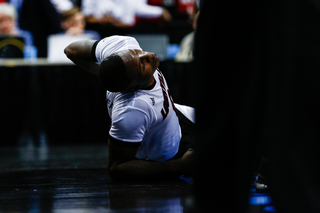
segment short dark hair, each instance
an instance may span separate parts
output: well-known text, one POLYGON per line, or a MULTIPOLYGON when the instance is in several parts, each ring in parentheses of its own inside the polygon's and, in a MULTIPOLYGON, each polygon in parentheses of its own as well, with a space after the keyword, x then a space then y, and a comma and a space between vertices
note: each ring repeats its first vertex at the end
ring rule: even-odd
POLYGON ((107 90, 113 92, 121 92, 125 89, 127 89, 132 81, 133 80, 129 78, 126 67, 122 59, 119 55, 113 54, 101 62, 99 70, 99 75, 100 81, 103 87, 107 90))

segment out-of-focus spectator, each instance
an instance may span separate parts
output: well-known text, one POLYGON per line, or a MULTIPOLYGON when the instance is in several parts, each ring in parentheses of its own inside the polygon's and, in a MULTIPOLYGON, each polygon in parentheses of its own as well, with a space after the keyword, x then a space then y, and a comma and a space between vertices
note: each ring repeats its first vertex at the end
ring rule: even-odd
POLYGON ((157 6, 152 6, 147 4, 147 0, 116 0, 82 0, 82 10, 84 14, 87 18, 87 21, 91 23, 110 24, 117 27, 130 27, 135 26, 137 17, 146 19, 153 18, 161 18, 167 22, 171 21, 171 16, 169 12, 164 8, 157 6))
POLYGON ((71 0, 41 0, 37 1, 33 0, 23 0, 22 7, 21 7, 19 23, 21 28, 29 31, 33 34, 35 46, 38 48, 38 57, 47 57, 47 39, 49 35, 58 33, 62 31, 60 24, 60 15, 61 13, 70 9, 74 6, 71 0))
POLYGON ((11 5, 15 7, 15 8, 18 13, 19 14, 23 1, 24 0, 12 0, 8 1, 4 1, 8 3, 9 1, 11 5))
POLYGON ((193 23, 192 26, 194 31, 193 31, 185 36, 182 40, 180 44, 180 50, 175 57, 175 61, 178 62, 189 62, 193 60, 193 56, 194 40, 195 31, 197 27, 197 21, 200 11, 199 11, 191 18, 193 19, 193 23))
POLYGON ((17 25, 17 21, 18 15, 16 9, 11 5, 7 3, 1 3, 0 6, 0 35, 3 36, 8 36, 6 35, 15 36, 19 36, 23 37, 25 41, 24 41, 26 46, 33 46, 33 38, 31 33, 27 31, 19 29, 17 25))
POLYGON ((163 6, 167 8, 171 8, 173 11, 174 9, 173 13, 185 13, 189 15, 192 15, 190 14, 194 13, 194 4, 195 2, 200 3, 200 0, 148 0, 148 4, 152 5, 163 6))
POLYGON ((177 12, 183 13, 187 13, 188 15, 192 15, 194 12, 194 8, 195 0, 177 0, 177 7, 176 5, 177 12))
POLYGON ((0 6, 0 34, 3 35, 16 35, 18 34, 18 30, 16 26, 17 14, 17 13, 14 7, 11 5, 7 3, 1 3, 0 6))
POLYGON ((84 16, 79 7, 73 7, 72 9, 65 11, 61 13, 61 27, 63 31, 56 34, 50 35, 48 38, 48 51, 47 58, 49 62, 68 62, 70 61, 63 53, 65 47, 71 43, 76 41, 89 39, 100 40, 100 36, 98 32, 91 30, 85 30, 86 25, 86 21, 84 16))
POLYGON ((63 33, 67 34, 68 35, 73 35, 90 34, 93 40, 94 39, 99 40, 100 36, 98 32, 91 30, 85 30, 86 22, 86 21, 84 16, 79 7, 73 7, 73 8, 69 10, 62 13, 61 16, 61 26, 64 31, 63 33))
POLYGON ((18 15, 15 7, 10 4, 6 3, 0 3, 0 36, 3 40, 1 41, 0 50, 0 58, 16 58, 29 57, 28 54, 32 51, 32 55, 36 57, 36 49, 33 45, 33 37, 30 32, 19 29, 17 25, 17 19, 18 15))
POLYGON ((50 1, 53 6, 57 11, 58 13, 62 13, 69 10, 73 8, 74 5, 73 5, 72 1, 68 0, 50 0, 50 1))

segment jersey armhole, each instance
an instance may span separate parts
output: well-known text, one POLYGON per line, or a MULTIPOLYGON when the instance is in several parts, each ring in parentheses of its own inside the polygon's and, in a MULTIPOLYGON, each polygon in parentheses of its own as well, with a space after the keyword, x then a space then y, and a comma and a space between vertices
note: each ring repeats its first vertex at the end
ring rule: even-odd
POLYGON ((109 138, 110 143, 111 143, 118 146, 124 147, 135 148, 140 146, 141 142, 126 142, 116 139, 109 134, 108 136, 109 138))
POLYGON ((95 54, 96 50, 96 48, 98 44, 101 40, 98 40, 93 44, 91 52, 92 59, 94 62, 98 62, 95 54))

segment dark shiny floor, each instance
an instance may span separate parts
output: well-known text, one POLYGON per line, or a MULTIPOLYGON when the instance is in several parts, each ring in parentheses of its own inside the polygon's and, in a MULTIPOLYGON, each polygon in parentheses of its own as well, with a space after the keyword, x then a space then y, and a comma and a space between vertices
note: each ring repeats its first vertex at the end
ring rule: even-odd
MULTIPOLYGON (((196 212, 194 206, 194 200, 192 194, 192 179, 179 179, 167 181, 133 182, 115 182, 110 179, 105 165, 107 157, 107 146, 104 144, 97 144, 70 146, 48 146, 44 140, 36 145, 31 141, 25 142, 18 147, 1 147, 0 152, 0 212, 105 212, 164 212, 169 213, 196 212)), ((263 193, 256 193, 252 187, 251 196, 248 203, 248 213, 255 213, 276 212, 268 195, 263 193)))

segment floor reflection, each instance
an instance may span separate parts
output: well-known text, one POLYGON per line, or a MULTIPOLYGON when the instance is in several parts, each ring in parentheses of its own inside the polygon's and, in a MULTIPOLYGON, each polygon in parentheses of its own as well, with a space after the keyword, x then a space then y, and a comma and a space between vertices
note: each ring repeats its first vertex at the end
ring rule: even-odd
MULTIPOLYGON (((115 182, 110 179, 106 168, 107 150, 106 144, 94 145, 84 145, 56 147, 48 146, 44 138, 42 143, 34 144, 32 140, 25 138, 24 142, 20 143, 20 147, 10 147, 0 149, 1 162, 0 167, 0 212, 17 212, 15 213, 36 212, 56 213, 65 212, 88 212, 92 213, 99 212, 155 212, 178 213, 194 213, 194 200, 192 194, 192 178, 183 178, 167 181, 119 182, 115 182)), ((257 213, 276 212, 272 200, 267 193, 257 193, 252 185, 251 195, 248 204, 249 207, 247 213, 257 213)))
POLYGON ((159 212, 178 213, 187 212, 188 207, 192 199, 191 194, 191 185, 187 181, 178 179, 170 181, 146 182, 140 183, 134 182, 115 182, 110 179, 105 168, 98 169, 64 169, 25 171, 5 173, 0 173, 0 178, 3 182, 0 186, 0 212, 102 212, 159 212))
POLYGON ((34 139, 27 134, 24 134, 20 136, 18 143, 19 144, 18 149, 19 157, 21 161, 44 161, 48 160, 49 154, 49 149, 48 142, 44 133, 40 133, 38 143, 38 147, 35 143, 34 139))

